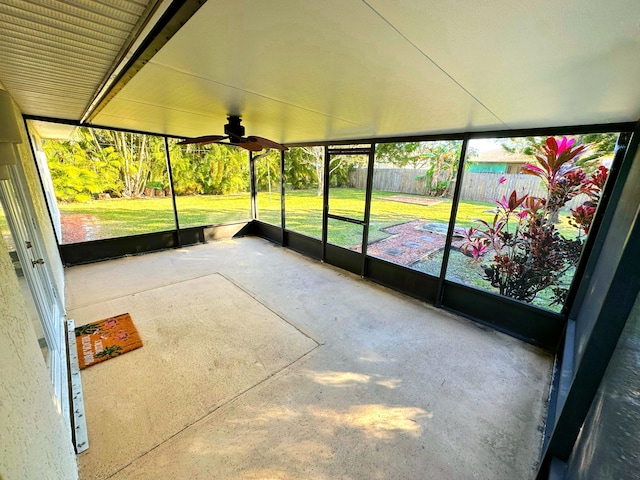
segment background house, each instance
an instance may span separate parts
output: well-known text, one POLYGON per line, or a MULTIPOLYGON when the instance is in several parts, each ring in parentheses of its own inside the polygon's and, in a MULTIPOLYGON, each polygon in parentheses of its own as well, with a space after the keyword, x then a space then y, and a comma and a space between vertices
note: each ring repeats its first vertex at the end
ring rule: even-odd
POLYGON ((493 149, 480 151, 477 156, 471 157, 467 163, 469 172, 484 173, 515 174, 520 172, 521 167, 531 162, 531 157, 523 154, 509 152, 500 147, 493 149))

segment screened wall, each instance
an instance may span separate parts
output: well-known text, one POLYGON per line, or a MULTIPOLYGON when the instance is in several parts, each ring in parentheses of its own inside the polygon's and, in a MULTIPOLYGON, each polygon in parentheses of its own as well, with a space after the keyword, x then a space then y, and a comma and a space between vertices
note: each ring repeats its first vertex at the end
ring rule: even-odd
POLYGON ((598 132, 586 126, 580 133, 546 131, 539 136, 469 135, 398 139, 357 143, 291 146, 286 152, 266 151, 252 154, 238 147, 222 145, 178 145, 178 139, 142 133, 83 127, 66 128, 66 137, 41 139, 34 133, 35 147, 46 155, 60 220, 60 245, 67 265, 245 234, 256 234, 415 297, 458 312, 536 344, 556 349, 589 250, 594 221, 604 208, 601 201, 615 169, 618 132, 598 132))

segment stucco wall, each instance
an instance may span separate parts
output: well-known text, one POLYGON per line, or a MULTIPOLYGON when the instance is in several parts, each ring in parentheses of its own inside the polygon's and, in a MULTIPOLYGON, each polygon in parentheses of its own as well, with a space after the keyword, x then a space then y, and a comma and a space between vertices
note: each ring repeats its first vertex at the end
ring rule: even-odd
POLYGON ((37 341, 4 240, 0 235, 0 450, 0 480, 28 480, 35 479, 69 480, 78 478, 76 461, 71 441, 53 399, 53 389, 37 341))
MULTIPOLYGON (((0 235, 0 480, 24 480, 39 479, 72 480, 78 478, 76 460, 69 432, 64 424, 54 400, 53 387, 34 332, 4 239, 0 235)), ((49 267, 52 271, 59 295, 64 304, 64 274, 33 159, 19 110, 13 106, 21 128, 23 142, 18 148, 28 187, 27 197, 31 198, 38 228, 44 241, 49 267)))

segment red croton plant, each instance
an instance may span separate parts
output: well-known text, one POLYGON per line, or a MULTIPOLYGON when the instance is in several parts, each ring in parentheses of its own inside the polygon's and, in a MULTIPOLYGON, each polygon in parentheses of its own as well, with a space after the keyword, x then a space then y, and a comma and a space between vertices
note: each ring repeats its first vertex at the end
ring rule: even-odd
POLYGON ((540 292, 550 287, 553 292, 553 304, 564 302, 568 288, 566 278, 567 272, 576 266, 583 246, 583 238, 589 231, 601 192, 608 176, 608 169, 602 165, 590 176, 574 163, 587 149, 586 145, 575 146, 575 140, 564 137, 559 141, 550 136, 542 146, 538 147, 534 163, 526 164, 522 169, 522 173, 540 177, 547 192, 546 198, 518 194, 515 190, 498 200, 492 221, 478 220, 478 226, 458 233, 465 237, 464 250, 478 261, 493 251, 491 261, 482 264, 485 278, 504 295, 526 302, 532 302, 540 292), (571 211, 570 224, 578 229, 576 237, 569 239, 561 235, 556 226, 559 221, 559 211, 572 199, 582 193, 589 199, 571 211))

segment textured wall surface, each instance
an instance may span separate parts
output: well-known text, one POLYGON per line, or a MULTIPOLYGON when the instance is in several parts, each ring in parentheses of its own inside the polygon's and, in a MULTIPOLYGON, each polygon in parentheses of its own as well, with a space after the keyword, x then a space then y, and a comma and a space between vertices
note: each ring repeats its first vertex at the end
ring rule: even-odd
POLYGON ((4 240, 0 237, 0 451, 0 478, 4 480, 18 479, 22 480, 41 479, 64 480, 77 478, 77 465, 71 441, 53 399, 53 389, 37 341, 4 240))
MULTIPOLYGON (((54 479, 58 480, 77 479, 77 465, 70 437, 59 413, 59 406, 55 404, 49 372, 44 362, 4 240, 0 236, 0 480, 54 479)), ((45 243, 49 266, 53 272, 60 299, 64 292, 64 275, 33 159, 19 112, 16 107, 16 114, 22 129, 23 143, 18 147, 28 186, 27 196, 32 199, 37 224, 45 243)))

